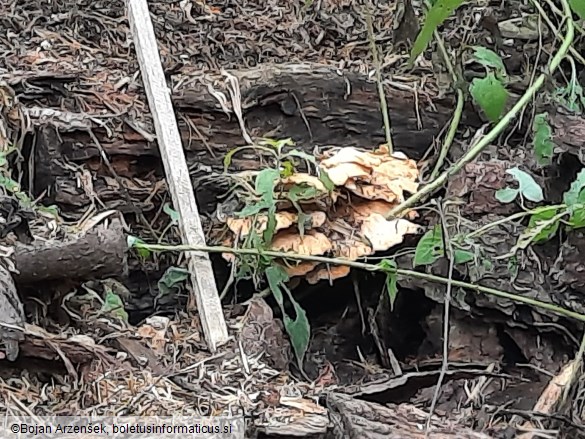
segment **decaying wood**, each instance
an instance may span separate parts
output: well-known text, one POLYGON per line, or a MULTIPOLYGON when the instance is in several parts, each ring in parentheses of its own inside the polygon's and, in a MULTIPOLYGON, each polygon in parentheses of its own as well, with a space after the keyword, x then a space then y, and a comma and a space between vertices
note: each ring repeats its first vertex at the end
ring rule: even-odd
MULTIPOLYGON (((564 400, 568 394, 570 387, 574 384, 576 376, 580 371, 581 365, 581 359, 571 361, 565 365, 559 374, 553 377, 541 395, 534 407, 533 412, 542 415, 550 415, 556 413, 559 406, 564 400)), ((520 428, 524 433, 517 436, 517 439, 534 439, 539 436, 537 433, 539 429, 530 421, 525 421, 520 428)))
MULTIPOLYGON (((82 165, 93 173, 93 188, 97 197, 109 207, 130 211, 138 208, 147 211, 153 208, 152 195, 161 189, 162 173, 153 125, 149 119, 134 120, 127 116, 71 113, 58 109, 27 106, 27 94, 22 92, 19 99, 25 104, 24 111, 36 129, 35 162, 35 195, 49 188, 52 201, 60 205, 82 210, 93 200, 76 181, 82 169, 73 170, 70 163, 82 165), (115 179, 100 163, 101 149, 108 155, 119 178, 115 179), (120 197, 118 184, 122 180, 137 206, 128 206, 128 201, 120 197), (100 145, 88 133, 89 128, 93 131, 100 145)), ((247 132, 254 137, 293 138, 297 148, 310 152, 317 145, 356 146, 371 147, 384 142, 383 125, 375 83, 365 76, 336 70, 328 66, 309 64, 269 65, 229 72, 239 83, 241 106, 247 132)), ((246 144, 231 101, 226 78, 222 75, 185 71, 173 78, 172 98, 188 163, 194 183, 211 171, 222 172, 224 155, 233 148, 246 144)), ((451 99, 439 99, 429 94, 387 85, 386 92, 396 149, 415 159, 421 159, 450 117, 454 105, 451 99)), ((554 131, 554 141, 560 151, 576 152, 585 131, 585 119, 548 109, 554 131)), ((235 155, 232 162, 234 169, 258 169, 258 153, 248 150, 235 155)), ((196 188, 199 208, 203 211, 223 189, 212 185, 201 185, 196 188)), ((465 111, 463 125, 474 128, 480 126, 482 122, 471 108, 465 111)), ((51 77, 35 78, 26 77, 26 81, 41 89, 50 89, 51 77)), ((19 90, 24 79, 16 75, 11 80, 12 86, 19 90)), ((75 75, 52 79, 61 83, 75 82, 75 75)), ((117 92, 127 100, 132 97, 117 92)))
POLYGON ((389 407, 374 403, 359 400, 340 394, 330 393, 327 398, 327 403, 335 430, 337 439, 387 439, 420 438, 445 439, 449 438, 468 439, 491 439, 486 435, 447 421, 443 421, 436 417, 433 417, 428 437, 420 426, 426 424, 428 414, 410 404, 393 405, 389 407))
MULTIPOLYGON (((159 148, 165 170, 167 184, 173 203, 179 214, 179 221, 184 243, 192 246, 205 244, 205 238, 182 146, 181 139, 168 89, 146 0, 128 0, 127 6, 131 30, 141 70, 144 86, 153 118, 159 148)), ((195 298, 191 307, 196 303, 204 333, 209 349, 213 352, 228 339, 228 333, 210 260, 207 254, 202 252, 187 252, 186 256, 195 298)))
POLYGON ((41 281, 64 279, 95 279, 125 275, 128 269, 127 260, 127 244, 122 224, 118 218, 107 223, 99 224, 80 236, 76 237, 70 237, 63 241, 36 241, 29 245, 17 244, 14 248, 13 260, 18 273, 13 274, 16 284, 28 284, 41 281))
POLYGON ((0 263, 0 354, 5 356, 7 360, 14 361, 18 357, 19 351, 19 343, 24 337, 21 331, 19 330, 24 322, 24 310, 16 289, 12 274, 4 267, 0 263))

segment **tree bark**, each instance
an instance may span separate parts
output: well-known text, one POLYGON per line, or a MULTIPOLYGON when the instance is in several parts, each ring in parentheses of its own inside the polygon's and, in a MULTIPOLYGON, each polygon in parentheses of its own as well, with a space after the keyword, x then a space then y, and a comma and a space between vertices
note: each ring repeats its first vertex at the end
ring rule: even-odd
POLYGON ((12 258, 19 273, 13 276, 17 284, 29 284, 42 281, 64 279, 97 279, 127 274, 127 243, 120 220, 115 219, 108 225, 100 224, 81 236, 59 241, 36 242, 30 245, 17 244, 12 258))
MULTIPOLYGON (((199 201, 203 211, 213 210, 215 196, 225 189, 197 184, 201 177, 223 169, 223 158, 227 152, 246 143, 236 110, 240 106, 247 133, 253 137, 292 138, 298 148, 310 152, 317 145, 373 147, 385 141, 379 101, 375 83, 364 76, 351 73, 341 73, 330 67, 309 64, 269 65, 257 68, 230 72, 238 81, 240 94, 231 102, 226 77, 196 72, 174 79, 172 97, 199 201)), ((152 195, 164 188, 159 156, 151 120, 147 114, 142 114, 133 119, 117 116, 99 116, 99 109, 91 116, 48 108, 29 107, 26 111, 36 129, 35 160, 35 195, 50 187, 50 201, 80 212, 97 198, 108 207, 124 211, 149 210, 153 208, 152 195), (79 187, 78 180, 84 171, 72 169, 71 163, 85 166, 92 174, 92 187, 79 187), (112 166, 104 166, 102 158, 105 153, 112 166)), ((450 118, 455 102, 449 98, 440 99, 427 92, 415 91, 406 86, 385 86, 395 148, 415 159, 421 159, 450 118)), ((576 151, 585 132, 585 119, 549 109, 557 148, 562 151, 576 151)), ((260 166, 257 151, 247 150, 236 155, 232 162, 234 170, 256 169, 260 166)), ((462 120, 463 127, 478 127, 483 123, 472 107, 467 107, 462 120)), ((45 77, 35 86, 49 88, 52 81, 70 81, 74 79, 45 77)), ((16 89, 24 79, 12 78, 12 84, 16 89)), ((140 97, 124 95, 118 98, 126 101, 140 97)), ((25 93, 20 100, 26 104, 28 97, 25 93)))
POLYGON ((23 334, 18 329, 24 323, 24 310, 16 289, 15 283, 9 270, 0 265, 0 359, 5 358, 11 361, 15 361, 19 353, 19 342, 24 339, 23 334))
MULTIPOLYGON (((327 406, 330 412, 337 438, 360 439, 380 439, 384 438, 395 439, 408 437, 413 439, 426 437, 425 431, 421 431, 420 426, 426 423, 427 413, 410 404, 392 405, 386 406, 370 402, 358 400, 344 395, 331 392, 327 398, 327 406)), ((431 437, 439 439, 457 438, 466 439, 490 439, 490 436, 476 432, 453 422, 442 420, 434 416, 431 423, 433 433, 431 437)))

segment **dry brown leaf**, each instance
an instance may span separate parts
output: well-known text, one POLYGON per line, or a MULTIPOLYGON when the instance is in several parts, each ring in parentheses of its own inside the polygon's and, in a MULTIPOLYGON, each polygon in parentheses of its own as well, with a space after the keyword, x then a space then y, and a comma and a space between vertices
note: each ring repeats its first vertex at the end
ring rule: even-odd
POLYGON ((298 397, 280 396, 280 403, 284 406, 294 408, 303 412, 303 413, 322 414, 326 414, 327 412, 325 408, 317 404, 313 401, 309 399, 305 398, 298 397))
POLYGON ((276 234, 270 247, 275 251, 290 252, 305 255, 322 255, 332 250, 332 243, 323 233, 312 231, 308 232, 302 237, 297 233, 290 231, 283 231, 276 234))
POLYGON ((305 213, 310 216, 311 225, 310 223, 311 228, 317 228, 323 226, 323 225, 327 219, 327 216, 325 212, 318 211, 314 211, 316 212, 305 213))
POLYGON ((346 266, 339 265, 333 266, 333 265, 328 267, 324 266, 322 268, 318 268, 309 273, 306 277, 308 283, 313 285, 317 283, 322 280, 328 280, 330 281, 347 276, 350 272, 350 267, 346 266))
POLYGON ((146 324, 144 324, 137 329, 137 335, 150 341, 151 348, 158 354, 163 354, 167 343, 166 336, 166 332, 168 325, 168 318, 157 316, 156 317, 148 319, 146 324))
POLYGON ((360 231, 362 235, 368 239, 372 246, 374 251, 384 251, 403 242, 405 234, 414 234, 420 231, 419 226, 407 220, 403 219, 386 220, 381 214, 374 213, 363 221, 360 231))

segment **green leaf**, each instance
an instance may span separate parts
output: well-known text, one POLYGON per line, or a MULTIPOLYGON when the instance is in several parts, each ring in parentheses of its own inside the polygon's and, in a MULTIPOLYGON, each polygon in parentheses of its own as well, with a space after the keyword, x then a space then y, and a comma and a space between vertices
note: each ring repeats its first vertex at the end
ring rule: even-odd
POLYGON ((522 196, 528 200, 534 202, 540 202, 544 200, 544 197, 542 189, 534 179, 531 175, 516 167, 507 170, 506 173, 513 176, 517 181, 519 185, 519 190, 522 196))
POLYGON ((527 248, 531 243, 535 243, 547 241, 555 234, 559 227, 561 217, 567 212, 563 212, 560 216, 555 210, 543 210, 532 215, 529 221, 529 225, 519 236, 515 245, 510 252, 510 254, 515 254, 518 250, 527 248))
POLYGON ((101 311, 103 311, 110 314, 115 317, 127 323, 128 321, 128 313, 125 311, 123 302, 120 297, 108 288, 106 294, 105 301, 101 311))
POLYGON ((295 353, 299 367, 302 369, 302 362, 305 354, 308 347, 310 334, 310 326, 305 312, 296 301, 284 283, 290 279, 282 266, 272 265, 265 270, 265 272, 269 287, 282 312, 284 326, 291 340, 291 344, 295 353), (285 289, 290 300, 293 305, 296 316, 294 320, 287 315, 284 305, 284 299, 281 288, 285 289))
POLYGON ((284 314, 284 301, 281 289, 280 288, 289 278, 285 270, 280 266, 276 265, 272 265, 265 270, 265 274, 268 282, 268 285, 277 302, 284 314))
POLYGON ((568 191, 564 193, 563 200, 566 205, 570 208, 579 202, 580 195, 585 187, 585 169, 583 169, 578 173, 576 178, 571 185, 568 191))
POLYGON ((268 211, 267 224, 266 228, 263 233, 263 239, 265 244, 271 243, 275 233, 277 224, 276 217, 276 206, 277 205, 273 204, 269 207, 268 211))
POLYGON ((173 209, 170 205, 169 203, 165 203, 163 207, 163 211, 171 218, 171 221, 173 225, 177 225, 179 222, 179 216, 178 212, 173 209))
POLYGON ((260 195, 262 199, 272 201, 274 198, 274 190, 276 183, 280 176, 280 173, 277 169, 268 168, 261 171, 256 178, 255 185, 255 189, 259 196, 260 195))
POLYGON ((414 43, 411 53, 409 63, 411 65, 418 56, 423 53, 432 39, 434 31, 463 3, 463 0, 437 0, 432 6, 428 12, 423 26, 414 43))
POLYGON ((14 180, 4 175, 0 175, 0 186, 4 188, 8 191, 12 193, 15 193, 20 192, 21 189, 19 183, 14 180))
POLYGON ((502 203, 506 204, 509 203, 513 202, 516 198, 519 192, 519 190, 518 189, 508 188, 504 188, 499 190, 495 192, 495 198, 502 203))
POLYGON ((277 169, 268 168, 263 170, 256 176, 255 185, 255 192, 261 197, 260 201, 248 205, 236 214, 241 217, 250 216, 257 214, 263 210, 271 208, 274 204, 274 190, 277 181, 280 177, 280 173, 277 169))
POLYGON ((298 366, 302 371, 303 360, 309 345, 311 328, 305 310, 300 306, 286 286, 283 286, 287 292, 289 299, 293 305, 296 316, 294 320, 290 318, 287 314, 283 314, 283 321, 285 328, 291 339, 291 344, 296 357, 298 366))
POLYGON ((167 295, 174 292, 178 290, 181 283, 188 279, 189 275, 189 271, 185 269, 177 267, 169 267, 158 282, 158 288, 161 295, 167 295))
POLYGON ((320 195, 318 189, 313 186, 303 183, 294 185, 288 190, 287 196, 292 202, 296 202, 302 200, 312 200, 320 195))
POLYGON ((282 162, 282 168, 280 174, 281 178, 285 178, 289 177, 294 174, 295 168, 294 170, 294 165, 289 161, 286 161, 282 162))
POLYGON ((319 174, 319 178, 326 188, 328 192, 332 192, 335 188, 335 185, 330 178, 327 173, 327 172, 321 169, 319 174))
POLYGON ((294 143, 291 138, 282 139, 278 140, 266 138, 263 138, 259 143, 262 145, 267 145, 273 148, 279 152, 286 146, 292 146, 295 144, 294 143))
POLYGON ((438 223, 433 229, 426 232, 418 243, 415 252, 414 261, 414 266, 425 265, 431 265, 444 255, 442 228, 438 223))
POLYGON ((538 163, 542 165, 550 163, 552 156, 553 156, 554 146, 552 139, 552 130, 547 120, 548 114, 546 113, 541 113, 537 115, 536 114, 533 125, 533 139, 534 149, 538 163))
POLYGON ((502 59, 498 54, 491 50, 481 46, 473 46, 474 52, 474 57, 475 61, 485 66, 486 67, 490 67, 496 70, 496 75, 499 79, 503 81, 506 79, 507 75, 506 69, 502 59))
POLYGON ((296 149, 289 152, 284 156, 287 157, 295 157, 300 158, 312 164, 316 165, 316 160, 314 156, 307 153, 303 151, 297 150, 296 149))
POLYGON ((578 196, 576 204, 572 205, 569 209, 570 214, 569 221, 570 226, 574 229, 585 227, 585 207, 583 207, 585 204, 585 191, 582 190, 578 196))
POLYGON ((272 203, 261 200, 261 201, 254 203, 249 204, 240 211, 236 213, 238 216, 243 217, 253 216, 259 213, 264 210, 271 208, 272 203))
POLYGON ((300 209, 298 209, 298 214, 297 212, 298 217, 297 222, 299 233, 302 239, 304 237, 305 229, 305 228, 307 224, 311 225, 311 216, 306 214, 300 209))
POLYGON ((474 253, 471 252, 466 250, 459 249, 455 249, 454 252, 454 262, 457 264, 464 264, 472 261, 476 258, 475 257, 474 253))
POLYGON ((47 213, 52 215, 57 218, 59 217, 59 208, 55 205, 51 205, 49 206, 37 206, 38 211, 47 213))
POLYGON ((576 229, 582 228, 585 227, 585 208, 578 208, 574 209, 568 221, 571 228, 576 229))
POLYGON ((553 220, 558 215, 558 210, 550 209, 534 213, 530 218, 528 226, 528 231, 534 234, 531 242, 538 243, 547 241, 555 235, 560 225, 559 219, 553 220))
POLYGON ((498 122, 504 110, 508 99, 508 92, 502 82, 495 77, 494 73, 490 72, 483 78, 475 78, 470 87, 470 93, 476 104, 480 107, 491 122, 498 122))
POLYGON ((585 97, 583 89, 574 74, 572 76, 566 87, 558 87, 553 95, 553 99, 572 113, 581 114, 584 109, 585 111, 585 97))
POLYGON ((397 266, 395 262, 387 259, 383 259, 378 265, 386 275, 386 289, 389 297, 390 305, 391 310, 393 310, 394 303, 398 292, 397 285, 397 266))
POLYGON ((573 11, 581 20, 585 20, 585 1, 583 0, 569 0, 569 3, 573 11))
POLYGON ((151 253, 146 244, 142 239, 132 236, 128 236, 127 241, 128 248, 133 248, 137 251, 138 255, 145 259, 149 257, 151 253))

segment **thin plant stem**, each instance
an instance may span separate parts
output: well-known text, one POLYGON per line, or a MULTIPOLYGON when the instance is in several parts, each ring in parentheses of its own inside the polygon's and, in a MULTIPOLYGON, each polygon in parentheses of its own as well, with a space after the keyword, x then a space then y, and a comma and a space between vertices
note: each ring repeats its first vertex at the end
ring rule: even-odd
POLYGON ((449 351, 450 315, 452 291, 452 280, 455 263, 455 259, 454 252, 448 229, 447 223, 442 205, 439 205, 439 209, 444 239, 444 244, 449 264, 449 268, 444 303, 443 328, 443 355, 441 368, 435 389, 427 420, 425 436, 427 437, 430 432, 431 423, 435 408, 439 398, 442 385, 448 369, 449 363, 448 359, 449 351))
MULTIPOLYGON (((196 246, 180 245, 174 246, 139 243, 132 246, 156 252, 174 251, 220 253, 229 253, 239 255, 248 255, 316 262, 338 265, 342 265, 373 272, 389 272, 386 268, 379 265, 337 258, 331 258, 323 256, 316 256, 249 248, 236 249, 224 246, 196 246)), ((585 322, 585 315, 561 307, 553 304, 544 302, 497 289, 451 279, 452 286, 502 298, 540 308, 562 316, 585 322)), ((396 269, 395 272, 398 276, 416 278, 436 283, 445 284, 449 282, 447 278, 431 274, 403 269, 396 269)))
POLYGON ((519 212, 492 222, 487 224, 476 230, 467 235, 466 238, 470 239, 480 235, 484 233, 488 230, 492 228, 524 217, 529 215, 536 214, 551 210, 558 210, 568 207, 565 205, 554 205, 550 206, 545 206, 529 210, 530 211, 519 212))
POLYGON ((437 161, 430 177, 431 181, 436 179, 447 156, 456 134, 462 117, 464 102, 464 96, 463 92, 458 84, 458 78, 448 53, 445 46, 444 41, 439 32, 435 30, 434 32, 434 36, 446 66, 451 76, 452 81, 457 90, 457 102, 455 111, 449 127, 449 130, 441 148, 437 161))
POLYGON ((375 39, 370 10, 367 7, 365 15, 368 37, 370 44, 371 50, 376 71, 376 80, 384 126, 386 142, 390 156, 394 151, 391 132, 391 124, 388 112, 387 103, 382 81, 382 64, 380 60, 375 39))
POLYGON ((571 10, 566 0, 562 0, 563 6, 565 13, 568 17, 566 21, 567 31, 562 45, 551 61, 546 72, 539 76, 507 114, 476 144, 462 157, 448 169, 434 180, 425 186, 418 192, 410 197, 402 203, 391 210, 386 217, 391 218, 396 217, 419 202, 425 199, 446 183, 450 177, 457 173, 466 165, 472 161, 489 145, 495 140, 541 88, 547 79, 558 67, 567 54, 570 48, 574 38, 574 24, 571 18, 571 10))
MULTIPOLYGON (((554 34, 558 36, 561 41, 564 41, 557 28, 552 22, 550 18, 538 0, 532 0, 532 2, 548 26, 553 32, 554 34)), ((575 48, 571 46, 570 51, 574 58, 578 60, 581 64, 585 65, 585 59, 575 48)))

